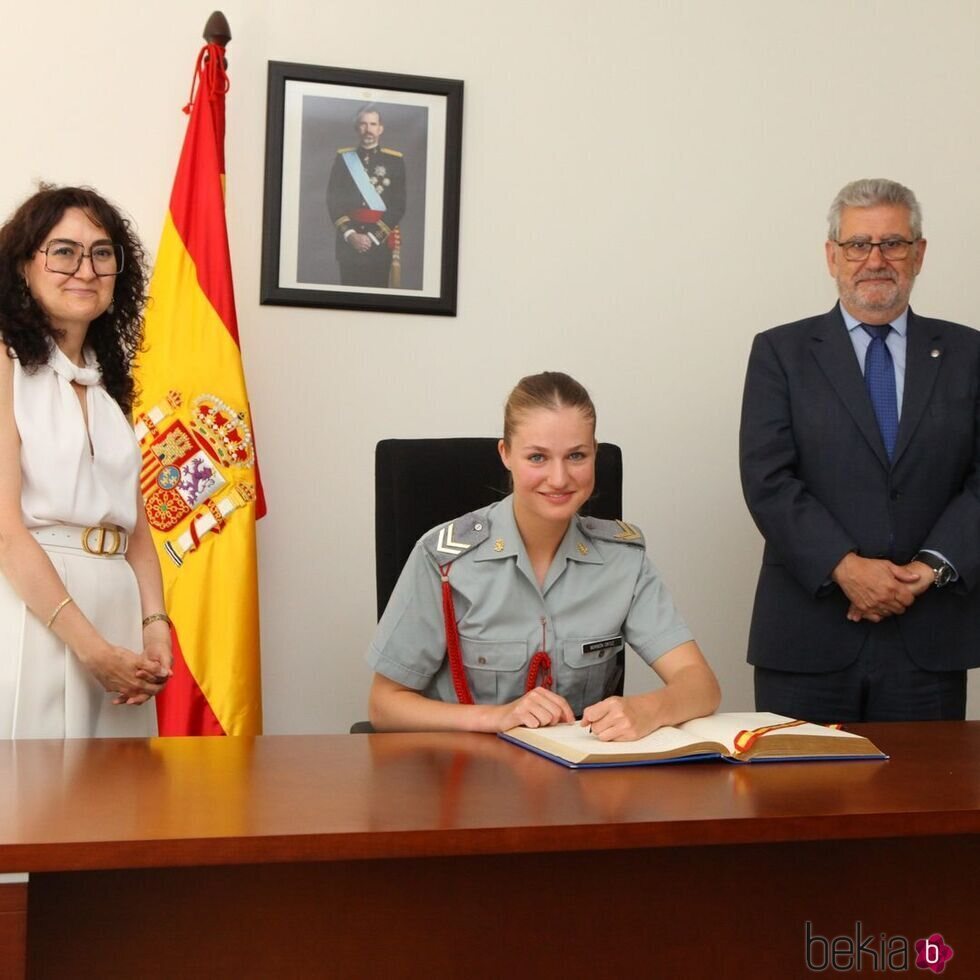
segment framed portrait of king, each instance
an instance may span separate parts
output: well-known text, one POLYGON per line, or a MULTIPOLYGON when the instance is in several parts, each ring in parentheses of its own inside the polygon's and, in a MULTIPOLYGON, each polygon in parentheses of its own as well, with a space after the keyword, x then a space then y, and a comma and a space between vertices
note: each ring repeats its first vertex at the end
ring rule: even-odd
POLYGON ((279 62, 269 62, 261 285, 260 302, 269 304, 444 315, 456 314, 463 81, 279 62))

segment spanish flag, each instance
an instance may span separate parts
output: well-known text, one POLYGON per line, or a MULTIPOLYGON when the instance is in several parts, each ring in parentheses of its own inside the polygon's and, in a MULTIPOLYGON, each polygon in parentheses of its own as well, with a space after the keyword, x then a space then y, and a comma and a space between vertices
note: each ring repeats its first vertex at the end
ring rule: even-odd
POLYGON ((136 375, 139 397, 133 417, 143 456, 142 493, 161 564, 167 611, 173 623, 175 672, 156 704, 161 735, 252 734, 261 733, 258 600, 255 522, 265 511, 255 455, 252 424, 241 361, 224 205, 225 48, 213 43, 202 48, 196 64, 188 124, 150 286, 145 349, 138 359, 136 375))

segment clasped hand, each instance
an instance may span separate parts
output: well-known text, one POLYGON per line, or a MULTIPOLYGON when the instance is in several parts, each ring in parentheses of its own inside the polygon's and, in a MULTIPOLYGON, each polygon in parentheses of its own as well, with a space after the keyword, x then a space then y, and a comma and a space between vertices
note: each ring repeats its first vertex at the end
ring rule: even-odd
POLYGON ((932 570, 922 562, 911 562, 903 567, 885 559, 870 559, 850 553, 840 561, 831 576, 851 602, 846 615, 848 620, 859 623, 862 619, 877 623, 890 616, 903 614, 933 583, 932 570))
POLYGON ((102 648, 82 659, 83 664, 95 677, 105 690, 114 694, 113 703, 117 705, 141 705, 161 691, 172 673, 170 653, 164 649, 150 646, 140 654, 114 644, 106 644, 102 648))
POLYGON ((363 254, 372 249, 373 243, 369 235, 359 232, 354 232, 348 238, 348 243, 356 252, 363 254))

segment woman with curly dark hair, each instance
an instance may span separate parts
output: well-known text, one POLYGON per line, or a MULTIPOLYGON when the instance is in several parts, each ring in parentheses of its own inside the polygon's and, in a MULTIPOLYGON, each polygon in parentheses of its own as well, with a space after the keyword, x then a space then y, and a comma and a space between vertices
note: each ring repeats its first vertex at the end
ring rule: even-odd
POLYGON ((128 417, 134 399, 131 364, 141 345, 147 275, 143 251, 127 220, 106 200, 89 188, 43 186, 0 227, 0 331, 6 350, 0 352, 0 738, 148 735, 157 731, 153 698, 170 677, 172 660, 169 621, 164 611, 161 575, 139 492, 141 457, 128 417))

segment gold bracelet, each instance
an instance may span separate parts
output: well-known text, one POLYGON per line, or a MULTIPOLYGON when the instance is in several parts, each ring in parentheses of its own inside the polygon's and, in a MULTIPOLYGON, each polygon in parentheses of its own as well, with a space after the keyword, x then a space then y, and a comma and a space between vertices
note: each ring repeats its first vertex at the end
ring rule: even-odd
POLYGON ((172 627, 172 622, 166 613, 159 612, 146 616, 142 621, 143 628, 145 628, 152 623, 157 621, 161 621, 172 627))
POLYGON ((50 628, 57 617, 65 606, 74 601, 69 594, 57 605, 45 624, 45 628, 50 628))

